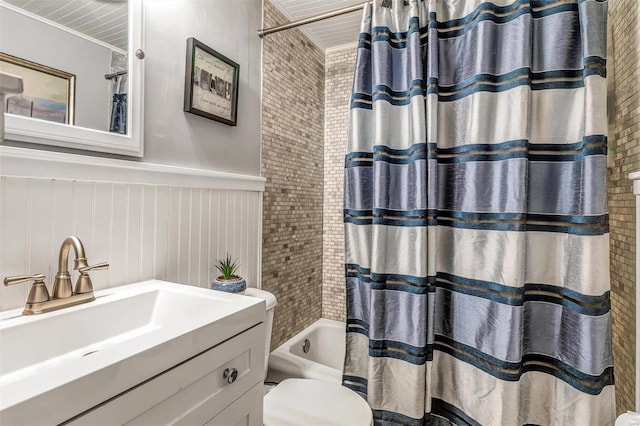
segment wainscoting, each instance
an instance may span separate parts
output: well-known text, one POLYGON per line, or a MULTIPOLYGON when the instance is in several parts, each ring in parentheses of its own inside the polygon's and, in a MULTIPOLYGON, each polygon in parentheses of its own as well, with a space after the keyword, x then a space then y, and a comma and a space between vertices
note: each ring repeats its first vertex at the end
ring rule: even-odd
MULTIPOLYGON (((46 160, 26 158, 24 152, 4 150, 0 167, 0 276, 46 273, 49 288, 57 271, 59 246, 67 235, 76 235, 83 241, 89 263, 110 262, 109 271, 93 271, 92 278, 96 290, 153 278, 197 286, 208 287, 215 273, 214 262, 228 253, 242 264, 239 271, 251 287, 260 287, 262 192, 265 183, 262 178, 185 169, 179 174, 175 167, 154 165, 153 170, 133 166, 135 173, 126 172, 131 162, 114 160, 94 159, 90 165, 80 165, 79 160, 89 158, 62 154, 48 155, 46 160), (69 167, 64 167, 64 162, 77 165, 75 173, 84 179, 70 179, 69 167), (45 177, 47 170, 34 170, 34 161, 49 171, 49 177, 45 177), (179 187, 165 183, 174 180, 180 181, 179 187), (97 180, 87 179, 93 174, 97 180)), ((0 311, 20 307, 25 303, 29 284, 10 287, 0 286, 0 311)))

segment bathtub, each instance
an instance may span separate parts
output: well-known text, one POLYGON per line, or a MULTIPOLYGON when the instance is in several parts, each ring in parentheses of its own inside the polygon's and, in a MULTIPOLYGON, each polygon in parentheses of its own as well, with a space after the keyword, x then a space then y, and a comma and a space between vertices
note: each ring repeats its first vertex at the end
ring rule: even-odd
POLYGON ((342 380, 342 375, 345 352, 345 342, 346 336, 345 323, 326 319, 320 319, 293 337, 271 352, 268 363, 268 372, 267 381, 278 382, 288 378, 306 378, 317 379, 340 384, 342 380), (307 353, 304 351, 305 341, 309 341, 307 353))

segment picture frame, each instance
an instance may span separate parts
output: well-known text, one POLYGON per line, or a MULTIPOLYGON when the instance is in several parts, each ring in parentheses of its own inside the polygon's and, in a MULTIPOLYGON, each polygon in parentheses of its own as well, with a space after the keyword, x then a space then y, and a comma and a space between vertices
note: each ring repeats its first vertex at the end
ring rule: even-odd
POLYGON ((239 76, 239 65, 235 62, 192 37, 187 40, 185 80, 184 111, 233 126, 237 126, 237 107, 239 76))
POLYGON ((23 79, 24 89, 21 94, 7 96, 3 108, 4 112, 11 114, 64 124, 73 125, 75 118, 75 75, 68 72, 57 69, 21 58, 0 52, 0 71, 19 76, 23 79))

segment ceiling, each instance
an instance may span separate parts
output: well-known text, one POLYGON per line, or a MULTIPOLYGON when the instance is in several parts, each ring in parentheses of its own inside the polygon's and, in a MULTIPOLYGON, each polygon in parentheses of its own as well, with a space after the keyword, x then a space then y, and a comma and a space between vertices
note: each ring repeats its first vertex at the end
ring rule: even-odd
MULTIPOLYGON (((126 51, 128 42, 127 33, 127 1, 99 0, 2 0, 36 15, 55 22, 76 31, 115 47, 126 51)), ((320 49, 324 50, 343 45, 355 43, 358 37, 362 12, 357 11, 299 27, 320 49)), ((362 4, 365 0, 270 0, 290 21, 302 19, 353 5, 362 4)))
MULTIPOLYGON (((354 12, 298 27, 302 31, 320 48, 324 50, 339 46, 357 42, 362 14, 361 9, 354 12)), ((269 0, 291 21, 302 19, 345 7, 364 3, 364 0, 269 0)))
POLYGON ((126 51, 128 42, 128 1, 82 0, 4 0, 4 1, 41 17, 49 20, 120 49, 126 51))

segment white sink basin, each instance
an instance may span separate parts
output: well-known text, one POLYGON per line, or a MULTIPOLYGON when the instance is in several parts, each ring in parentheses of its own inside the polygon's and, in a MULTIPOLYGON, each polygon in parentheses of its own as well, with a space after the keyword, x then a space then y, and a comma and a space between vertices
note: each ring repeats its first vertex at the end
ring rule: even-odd
POLYGON ((32 316, 21 316, 21 309, 0 313, 0 424, 21 424, 27 419, 57 424, 69 419, 98 404, 263 321, 265 317, 265 306, 262 300, 223 293, 200 288, 153 280, 95 293, 97 301, 49 313, 32 316))

